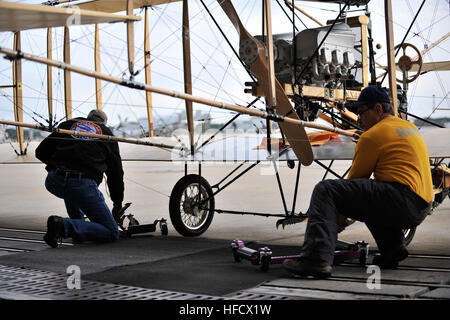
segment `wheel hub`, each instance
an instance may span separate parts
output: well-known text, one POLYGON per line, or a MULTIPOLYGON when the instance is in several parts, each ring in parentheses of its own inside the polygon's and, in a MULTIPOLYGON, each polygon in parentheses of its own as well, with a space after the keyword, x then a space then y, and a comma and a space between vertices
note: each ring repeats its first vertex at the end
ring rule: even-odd
POLYGON ((183 209, 186 214, 192 215, 197 217, 198 216, 202 213, 201 212, 199 209, 198 205, 195 200, 196 199, 188 198, 183 202, 183 209))

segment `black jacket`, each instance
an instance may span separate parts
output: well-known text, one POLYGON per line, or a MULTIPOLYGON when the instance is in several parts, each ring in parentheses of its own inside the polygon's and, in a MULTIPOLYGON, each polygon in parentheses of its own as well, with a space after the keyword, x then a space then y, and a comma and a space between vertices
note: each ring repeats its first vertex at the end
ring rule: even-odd
MULTIPOLYGON (((94 138, 70 135, 54 132, 42 141, 36 150, 35 154, 37 158, 47 165, 45 170, 49 171, 58 168, 64 168, 83 172, 86 176, 95 180, 99 186, 102 181, 104 172, 107 176, 107 182, 111 198, 114 204, 121 205, 124 196, 123 169, 118 145, 117 141, 102 140, 94 138)), ((77 131, 79 130, 98 134, 113 135, 110 129, 104 125, 96 122, 90 121, 84 118, 74 118, 60 124, 57 128, 77 131)))

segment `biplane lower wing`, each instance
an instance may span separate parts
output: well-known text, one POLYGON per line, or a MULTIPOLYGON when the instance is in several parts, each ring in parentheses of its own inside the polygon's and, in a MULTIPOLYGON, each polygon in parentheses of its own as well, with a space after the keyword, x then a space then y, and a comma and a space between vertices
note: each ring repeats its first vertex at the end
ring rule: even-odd
MULTIPOLYGON (((233 135, 209 144, 204 147, 193 156, 181 157, 183 156, 173 158, 172 161, 270 161, 271 159, 281 161, 294 160, 298 160, 295 154, 291 148, 278 147, 282 139, 273 138, 272 149, 272 156, 270 158, 266 148, 265 139, 265 135, 255 135, 233 135)), ((312 148, 315 160, 352 160, 356 144, 350 136, 337 135, 330 137, 321 143, 316 143, 311 139, 312 148)), ((427 146, 430 158, 450 158, 450 140, 445 138, 450 136, 450 128, 429 129, 422 134, 427 146)))
MULTIPOLYGON (((174 151, 170 149, 151 146, 147 145, 147 149, 142 145, 118 142, 121 155, 123 161, 172 161, 174 151)), ((35 156, 35 151, 40 142, 36 141, 31 141, 26 146, 27 151, 25 155, 16 155, 11 145, 7 143, 0 144, 0 164, 11 164, 34 163, 42 163, 35 156)), ((142 139, 142 141, 158 144, 161 143, 168 145, 179 146, 179 143, 176 139, 168 137, 154 137, 142 139)), ((107 140, 103 143, 109 143, 107 140)), ((176 153, 178 156, 179 152, 176 153)))
MULTIPOLYGON (((144 140, 156 143, 162 143, 185 148, 183 152, 178 149, 171 150, 153 146, 139 145, 119 142, 121 156, 124 161, 172 161, 176 162, 191 161, 218 162, 263 161, 269 161, 274 160, 279 161, 298 160, 292 149, 279 147, 280 138, 272 137, 272 157, 269 157, 266 146, 266 136, 262 134, 234 134, 218 139, 204 146, 192 156, 187 145, 181 145, 177 139, 169 137, 155 137, 144 140)), ((327 140, 320 143, 312 142, 312 148, 315 160, 352 160, 356 143, 348 136, 338 135, 340 136, 330 136, 327 140)), ((450 158, 450 139, 446 138, 450 136, 450 128, 427 129, 422 135, 426 143, 430 158, 450 158)), ((27 156, 18 156, 14 154, 11 145, 5 143, 0 145, 0 164, 13 163, 40 163, 34 156, 34 152, 39 142, 31 142, 27 147, 27 156)), ((189 142, 189 136, 177 138, 189 142)))
POLYGON ((450 128, 440 128, 436 129, 431 129, 423 133, 422 134, 428 149, 430 159, 431 158, 450 158, 450 139, 447 137, 450 137, 450 128))

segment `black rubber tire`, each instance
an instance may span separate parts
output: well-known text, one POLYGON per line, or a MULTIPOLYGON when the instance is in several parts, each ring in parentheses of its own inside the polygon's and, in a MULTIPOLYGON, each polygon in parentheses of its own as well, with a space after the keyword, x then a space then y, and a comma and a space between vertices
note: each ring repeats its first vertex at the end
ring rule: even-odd
POLYGON ((162 227, 161 225, 161 235, 163 236, 167 236, 168 234, 168 227, 167 225, 163 225, 162 227))
POLYGON ((238 263, 242 261, 242 259, 237 252, 233 250, 233 255, 234 261, 238 263))
POLYGON ((191 174, 183 177, 175 184, 170 197, 169 206, 169 211, 172 224, 178 233, 187 237, 192 237, 201 235, 208 229, 212 221, 214 214, 215 203, 212 189, 206 179, 195 174, 191 174), (195 199, 198 193, 188 196, 186 191, 190 188, 191 193, 196 187, 196 190, 201 189, 201 198, 204 199, 209 198, 204 209, 199 209, 204 211, 197 225, 189 225, 183 221, 183 217, 188 216, 194 217, 194 211, 193 206, 198 210, 195 199), (188 212, 184 211, 187 209, 188 212))
POLYGON ((267 256, 263 256, 261 259, 261 263, 260 270, 264 272, 267 272, 269 269, 270 265, 271 257, 267 256))
POLYGON ((404 242, 405 246, 408 246, 411 242, 412 241, 415 234, 416 228, 415 226, 414 228, 406 229, 403 230, 404 236, 404 242))
POLYGON ((366 251, 365 249, 360 249, 359 258, 359 262, 360 266, 365 266, 367 262, 366 251))
POLYGON ((450 193, 448 189, 449 188, 445 189, 443 189, 445 190, 439 193, 435 194, 434 201, 436 205, 440 205, 444 200, 447 195, 450 199, 450 193))

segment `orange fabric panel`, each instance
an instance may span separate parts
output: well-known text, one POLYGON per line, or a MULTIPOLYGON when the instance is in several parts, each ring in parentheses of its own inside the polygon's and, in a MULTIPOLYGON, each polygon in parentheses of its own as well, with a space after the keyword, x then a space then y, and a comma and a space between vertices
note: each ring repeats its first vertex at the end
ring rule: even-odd
POLYGON ((339 134, 326 131, 320 131, 318 132, 312 132, 308 133, 308 137, 312 146, 319 146, 339 136, 339 134))

